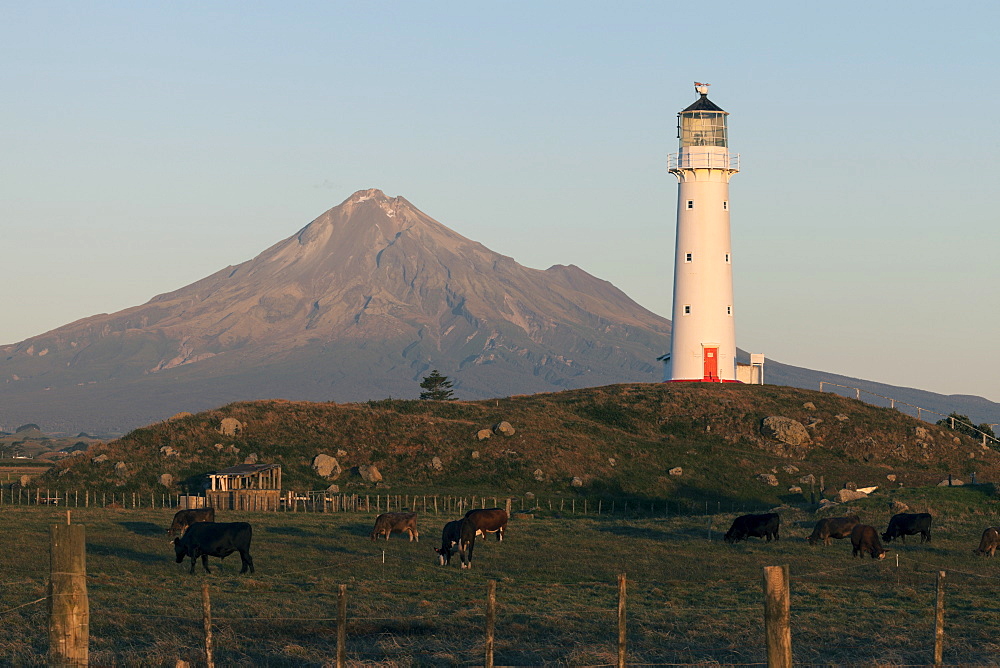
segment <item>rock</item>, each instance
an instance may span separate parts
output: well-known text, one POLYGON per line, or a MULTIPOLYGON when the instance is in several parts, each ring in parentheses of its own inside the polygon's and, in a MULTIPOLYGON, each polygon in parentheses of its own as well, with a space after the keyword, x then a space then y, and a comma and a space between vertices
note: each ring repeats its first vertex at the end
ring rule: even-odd
POLYGON ((839 503, 845 503, 865 498, 867 498, 867 494, 859 491, 845 488, 838 491, 833 499, 839 503))
POLYGON ((165 446, 162 446, 159 451, 166 457, 177 457, 180 453, 169 445, 165 446))
POLYGON ((571 481, 571 486, 576 487, 582 487, 584 483, 582 479, 578 477, 573 477, 571 481))
POLYGON ((965 484, 962 480, 955 478, 950 479, 950 480, 946 478, 940 482, 937 486, 962 486, 965 484))
POLYGON ((221 443, 215 443, 213 447, 218 451, 222 451, 225 447, 225 445, 221 443))
POLYGON ((878 486, 870 486, 868 487, 858 488, 857 491, 861 492, 867 495, 870 495, 875 492, 878 488, 878 486))
POLYGON ((21 475, 19 481, 20 487, 24 488, 27 487, 32 477, 28 475, 21 475))
POLYGON ((806 426, 807 429, 813 429, 823 422, 823 420, 818 418, 810 418, 808 423, 806 426))
POLYGON ((534 479, 539 482, 540 482, 544 481, 545 475, 544 477, 544 472, 540 469, 536 469, 533 473, 534 479))
POLYGON ((683 471, 682 467, 674 467, 669 470, 668 473, 671 476, 676 476, 678 477, 683 475, 683 471))
POLYGON ((891 482, 896 482, 897 478, 896 474, 886 474, 886 479, 891 482))
POLYGON ((169 488, 173 483, 173 476, 168 473, 162 473, 158 478, 158 483, 163 486, 169 488))
POLYGON ((105 453, 92 458, 91 462, 97 464, 102 463, 108 461, 108 457, 105 453))
POLYGON ((818 507, 817 512, 820 512, 837 505, 839 505, 838 503, 827 498, 823 498, 820 502, 818 507))
POLYGON ((849 416, 845 414, 839 414, 834 417, 839 421, 844 422, 849 420, 849 416))
POLYGON ((816 483, 816 477, 812 474, 808 474, 799 478, 798 482, 802 484, 806 484, 813 485, 816 483))
POLYGON ((798 494, 802 493, 802 489, 800 487, 796 486, 792 486, 788 488, 788 493, 798 494))
POLYGON ((375 465, 361 466, 357 467, 358 473, 364 481, 372 483, 378 483, 383 481, 383 477, 375 465))
POLYGON ((127 466, 124 461, 120 461, 115 464, 115 472, 120 475, 125 475, 127 472, 127 466))
POLYGON ((790 445, 797 446, 811 444, 811 439, 807 430, 800 422, 792 419, 780 416, 770 416, 763 420, 761 430, 764 436, 769 437, 790 445))
POLYGON ((432 458, 430 466, 433 470, 438 471, 443 471, 443 465, 442 460, 436 456, 432 458))
POLYGON ((915 435, 917 439, 922 440, 933 440, 930 430, 926 428, 918 425, 915 429, 915 435))
POLYGON ((245 429, 245 425, 235 418, 228 417, 221 420, 219 429, 219 433, 226 436, 236 436, 242 433, 245 429))
POLYGON ((493 426, 492 429, 493 433, 502 434, 508 437, 515 435, 515 429, 511 426, 509 422, 501 421, 493 426))
POLYGON ((535 494, 531 492, 526 492, 524 496, 528 499, 533 499, 535 498, 535 494))
POLYGON ((799 472, 799 470, 796 466, 788 464, 790 465, 785 465, 781 467, 784 472, 788 474, 794 474, 799 472))
POLYGON ((493 432, 488 429, 482 429, 477 432, 477 440, 481 441, 485 440, 491 437, 493 432))
POLYGON ((241 449, 231 443, 226 449, 226 451, 230 453, 239 454, 241 449))
POLYGON ((768 473, 760 473, 756 477, 759 481, 766 484, 770 486, 778 486, 779 483, 775 475, 768 473))
POLYGON ((891 513, 896 514, 909 512, 910 509, 908 505, 898 500, 894 500, 889 503, 889 509, 891 513))
POLYGON ((187 417, 191 417, 193 413, 187 412, 180 412, 175 414, 167 419, 168 422, 176 421, 187 417))
POLYGON ((257 453, 251 453, 245 458, 243 463, 249 465, 256 464, 259 458, 257 453))
POLYGON ((806 402, 803 404, 803 408, 807 410, 816 410, 816 406, 810 401, 811 402, 806 402))
POLYGON ((849 482, 845 483, 844 488, 850 490, 857 490, 857 484, 853 482, 849 482))
POLYGON ((961 440, 958 436, 954 436, 956 437, 953 437, 952 441, 954 445, 961 445, 961 440))
POLYGON ((312 463, 313 470, 321 477, 330 480, 338 479, 342 473, 342 468, 336 458, 321 452, 315 456, 312 463))
POLYGON ((615 467, 617 463, 615 458, 611 457, 612 458, 608 458, 608 462, 610 466, 615 467))
POLYGON ((332 485, 329 485, 326 491, 332 493, 339 493, 340 489, 339 485, 335 484, 330 484, 332 485))
POLYGON ((348 453, 344 450, 339 448, 336 452, 336 457, 339 458, 344 458, 346 457, 348 453))
POLYGON ((478 459, 480 458, 480 454, 479 451, 472 451, 471 455, 472 459, 478 459))

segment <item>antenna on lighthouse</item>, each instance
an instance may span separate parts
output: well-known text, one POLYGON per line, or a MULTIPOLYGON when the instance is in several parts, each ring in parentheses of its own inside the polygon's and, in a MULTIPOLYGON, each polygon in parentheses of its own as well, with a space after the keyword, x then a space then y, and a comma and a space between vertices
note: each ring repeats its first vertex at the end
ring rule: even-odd
POLYGON ((694 82, 694 85, 697 92, 703 96, 707 96, 708 88, 711 84, 698 82, 694 82))

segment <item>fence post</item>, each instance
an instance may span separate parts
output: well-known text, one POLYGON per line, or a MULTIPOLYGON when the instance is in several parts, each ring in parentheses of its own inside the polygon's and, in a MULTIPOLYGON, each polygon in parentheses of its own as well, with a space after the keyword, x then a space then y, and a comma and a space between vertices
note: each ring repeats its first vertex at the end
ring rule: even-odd
POLYGON ((509 519, 510 515, 511 517, 512 509, 512 499, 513 498, 509 497, 506 500, 506 513, 509 519))
POLYGON ((766 646, 768 668, 792 668, 792 656, 790 626, 790 594, 788 584, 788 565, 764 567, 764 580, 763 585, 765 597, 764 604, 766 646))
POLYGON ((202 585, 202 606, 203 618, 204 640, 204 648, 207 668, 215 668, 213 651, 211 611, 209 592, 209 585, 206 583, 202 585))
POLYGON ((494 668, 494 637, 495 625, 496 603, 496 580, 489 580, 488 585, 486 613, 486 620, 485 661, 485 668, 494 668))
POLYGON ((627 592, 626 588, 627 582, 626 573, 618 574, 618 632, 617 655, 617 664, 618 668, 624 668, 626 665, 626 640, 627 636, 626 615, 626 600, 627 592))
POLYGON ((944 582, 946 571, 939 571, 937 575, 937 596, 936 600, 935 633, 934 666, 937 667, 943 665, 944 620, 944 582))
POLYGON ((68 513, 66 525, 50 525, 50 581, 48 590, 49 598, 49 666, 89 666, 89 604, 86 580, 85 526, 81 525, 71 525, 68 513))
POLYGON ((340 584, 338 592, 338 612, 337 635, 336 668, 343 668, 345 664, 346 652, 346 594, 347 584, 340 584))

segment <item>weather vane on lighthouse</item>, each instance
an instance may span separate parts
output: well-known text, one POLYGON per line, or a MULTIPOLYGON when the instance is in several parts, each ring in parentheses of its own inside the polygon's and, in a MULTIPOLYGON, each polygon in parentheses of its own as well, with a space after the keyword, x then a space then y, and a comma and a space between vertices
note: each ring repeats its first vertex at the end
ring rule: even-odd
POLYGON ((673 326, 670 355, 660 358, 665 361, 664 380, 672 381, 735 382, 737 377, 729 197, 728 186, 731 177, 739 171, 739 156, 728 153, 727 113, 707 98, 709 83, 693 82, 700 98, 678 114, 679 151, 668 157, 669 172, 679 179, 672 316, 673 326))

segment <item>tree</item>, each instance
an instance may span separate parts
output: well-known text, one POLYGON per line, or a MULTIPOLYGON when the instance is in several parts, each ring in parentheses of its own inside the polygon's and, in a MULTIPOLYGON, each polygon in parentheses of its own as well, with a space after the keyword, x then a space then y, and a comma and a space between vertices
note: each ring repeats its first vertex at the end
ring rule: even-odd
POLYGON ((968 416, 952 412, 948 417, 938 420, 935 424, 953 429, 958 432, 965 434, 976 439, 981 439, 984 433, 991 438, 996 438, 991 425, 984 423, 975 427, 968 416), (952 427, 952 419, 954 422, 954 427, 952 427))
POLYGON ((453 383, 447 377, 442 375, 435 369, 428 376, 424 377, 419 386, 424 390, 420 394, 420 400, 455 400, 452 389, 453 383))

